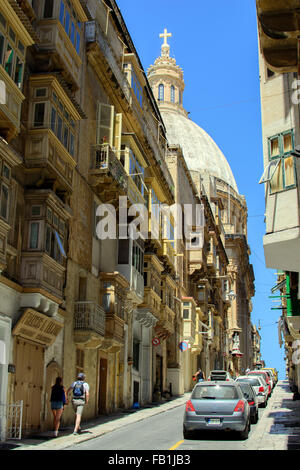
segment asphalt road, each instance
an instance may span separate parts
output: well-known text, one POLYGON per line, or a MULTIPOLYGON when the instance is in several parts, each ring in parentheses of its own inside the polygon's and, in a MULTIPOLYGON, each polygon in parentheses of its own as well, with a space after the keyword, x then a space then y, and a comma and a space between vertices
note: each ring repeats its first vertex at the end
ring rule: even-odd
MULTIPOLYGON (((188 439, 184 440, 182 432, 182 425, 184 405, 176 408, 127 426, 96 438, 68 448, 67 450, 145 450, 153 451, 166 450, 186 451, 197 450, 241 450, 245 449, 247 441, 243 441, 234 433, 225 432, 197 433, 192 440, 188 439)), ((260 420, 263 415, 266 409, 259 408, 260 420)), ((254 431, 257 425, 252 424, 249 438, 254 431)))

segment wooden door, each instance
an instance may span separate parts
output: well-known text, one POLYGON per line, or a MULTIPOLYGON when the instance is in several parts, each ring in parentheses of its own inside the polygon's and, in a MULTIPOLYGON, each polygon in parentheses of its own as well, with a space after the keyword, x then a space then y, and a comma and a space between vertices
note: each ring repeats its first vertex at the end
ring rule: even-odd
POLYGON ((100 361, 99 382, 99 390, 98 409, 98 413, 101 414, 105 414, 107 410, 106 402, 107 396, 107 359, 101 358, 100 357, 100 361))
POLYGON ((22 428, 25 435, 30 433, 30 432, 39 430, 41 426, 41 405, 43 386, 44 351, 43 347, 37 344, 31 343, 21 338, 16 339, 16 364, 15 387, 15 401, 23 400, 23 413, 22 428))
POLYGON ((156 384, 158 388, 158 389, 162 394, 163 390, 163 359, 160 355, 156 355, 156 384))

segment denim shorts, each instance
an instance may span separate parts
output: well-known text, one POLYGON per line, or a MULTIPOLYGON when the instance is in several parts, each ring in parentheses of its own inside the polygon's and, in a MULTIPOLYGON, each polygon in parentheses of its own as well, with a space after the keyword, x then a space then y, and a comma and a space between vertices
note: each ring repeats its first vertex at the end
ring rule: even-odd
POLYGON ((63 408, 64 406, 63 402, 61 401, 52 401, 51 404, 51 409, 54 410, 58 410, 63 408))

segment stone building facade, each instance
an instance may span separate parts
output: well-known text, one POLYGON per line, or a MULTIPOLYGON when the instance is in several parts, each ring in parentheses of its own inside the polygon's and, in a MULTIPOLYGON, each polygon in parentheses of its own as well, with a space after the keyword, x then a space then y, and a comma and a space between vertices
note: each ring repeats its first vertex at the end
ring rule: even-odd
MULTIPOLYGON (((247 279, 248 288, 236 287, 235 295, 248 299, 239 308, 248 318, 252 281, 247 255, 245 202, 236 192, 222 199, 222 188, 206 172, 201 181, 197 172, 193 175, 184 152, 170 141, 155 91, 150 85, 118 6, 114 0, 3 0, 0 5, 0 100, 0 299, 0 419, 1 439, 7 437, 8 406, 23 401, 22 433, 27 435, 40 430, 51 429, 50 391, 56 377, 61 375, 67 388, 79 372, 84 371, 91 390, 91 397, 85 412, 86 419, 122 408, 159 401, 165 396, 182 394, 193 386, 192 375, 200 367, 208 374, 212 368, 227 368, 232 330, 243 331, 245 324, 232 323, 228 314, 231 307, 227 294, 235 287, 231 264, 247 279), (175 205, 203 206, 204 221, 200 228, 193 219, 186 240, 177 240, 174 214, 163 209, 175 205), (241 208, 242 226, 231 233, 240 235, 231 241, 222 224, 226 200, 234 207, 234 197, 241 208), (141 232, 136 238, 128 232, 128 223, 141 232), (193 247, 192 233, 203 242, 193 247), (141 213, 146 214, 136 225, 132 224, 141 213)), ((170 87, 170 100, 178 96, 180 107, 184 88, 180 70, 173 64, 176 88, 170 87)), ((75 419, 71 407, 67 407, 63 415, 64 424, 70 424, 75 419)), ((182 219, 178 227, 185 227, 182 219)))

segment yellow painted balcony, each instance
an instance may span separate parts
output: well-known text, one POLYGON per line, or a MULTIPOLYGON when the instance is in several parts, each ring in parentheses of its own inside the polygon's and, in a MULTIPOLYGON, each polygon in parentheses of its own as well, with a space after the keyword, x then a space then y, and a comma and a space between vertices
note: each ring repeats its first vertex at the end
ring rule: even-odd
POLYGON ((6 72, 0 64, 0 82, 1 86, 0 113, 0 131, 2 136, 8 141, 15 137, 20 131, 20 125, 21 107, 25 97, 21 91, 15 83, 6 72))
POLYGON ((140 308, 143 308, 148 307, 151 312, 158 320, 160 319, 161 299, 159 295, 151 288, 144 287, 144 299, 143 304, 140 305, 140 308))
POLYGON ((140 191, 133 181, 131 177, 129 175, 128 180, 128 198, 132 205, 133 204, 145 204, 145 200, 140 191))
POLYGON ((175 264, 175 250, 172 245, 172 244, 173 243, 168 240, 164 239, 162 242, 162 251, 160 252, 161 254, 165 259, 165 260, 170 267, 173 268, 174 268, 175 264))
POLYGON ((112 346, 116 346, 124 344, 124 320, 122 319, 118 316, 111 312, 107 312, 106 315, 106 325, 105 338, 106 342, 112 346))
POLYGON ((216 255, 212 252, 209 252, 207 256, 207 266, 214 269, 215 271, 217 268, 217 259, 216 255))

